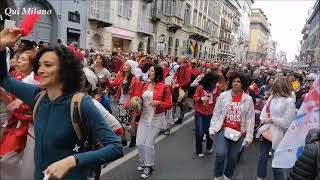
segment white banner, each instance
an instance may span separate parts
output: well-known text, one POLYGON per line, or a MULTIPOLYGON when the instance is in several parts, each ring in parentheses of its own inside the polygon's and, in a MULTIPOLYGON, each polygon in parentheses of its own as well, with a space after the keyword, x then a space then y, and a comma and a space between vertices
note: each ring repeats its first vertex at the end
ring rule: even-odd
POLYGON ((305 138, 310 130, 316 128, 320 128, 320 120, 319 122, 320 114, 320 81, 318 77, 302 104, 296 116, 293 120, 290 126, 280 144, 275 152, 274 157, 272 163, 272 167, 277 168, 293 168, 294 164, 298 157, 302 154, 305 143, 305 138))

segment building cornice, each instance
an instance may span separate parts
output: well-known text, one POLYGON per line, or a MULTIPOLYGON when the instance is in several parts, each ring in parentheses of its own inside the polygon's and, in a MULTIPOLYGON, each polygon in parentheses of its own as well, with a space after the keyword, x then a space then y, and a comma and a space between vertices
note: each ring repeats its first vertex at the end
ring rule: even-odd
POLYGON ((266 32, 270 33, 270 29, 267 27, 266 27, 264 23, 257 21, 252 21, 254 22, 250 22, 250 26, 252 24, 256 24, 261 25, 266 32))
POLYGON ((317 14, 318 12, 319 14, 320 6, 320 0, 317 0, 313 8, 314 9, 311 15, 308 19, 307 23, 310 24, 311 24, 311 22, 317 14))

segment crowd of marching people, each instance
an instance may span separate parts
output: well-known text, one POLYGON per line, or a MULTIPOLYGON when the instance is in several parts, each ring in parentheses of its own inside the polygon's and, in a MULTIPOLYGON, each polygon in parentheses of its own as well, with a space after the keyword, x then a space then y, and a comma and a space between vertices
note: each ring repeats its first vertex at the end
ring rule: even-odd
MULTIPOLYGON (((170 129, 175 125, 183 123, 187 112, 194 110, 195 153, 200 158, 204 158, 203 142, 206 141, 206 153, 215 153, 214 172, 214 180, 231 180, 241 152, 247 148, 256 140, 260 149, 256 175, 259 180, 267 177, 268 160, 278 147, 297 112, 319 74, 309 71, 282 69, 278 67, 266 67, 262 65, 242 64, 235 61, 227 62, 214 60, 194 59, 187 56, 176 57, 157 55, 145 55, 139 52, 112 52, 101 50, 87 50, 79 48, 77 43, 65 44, 60 40, 55 44, 38 44, 24 40, 17 42, 21 36, 18 29, 6 29, 1 32, 0 45, 0 98, 6 105, 8 112, 8 119, 0 140, 0 161, 9 161, 14 164, 28 164, 28 171, 34 171, 30 179, 76 179, 98 178, 102 166, 123 156, 123 147, 137 147, 140 162, 137 168, 141 173, 141 178, 148 178, 156 167, 155 142, 159 133, 170 134, 170 129), (111 102, 117 102, 117 108, 113 108, 111 102)), ((295 166, 292 170, 272 167, 274 180, 295 179, 320 179, 319 169, 310 168, 301 172, 301 168, 295 166), (308 178, 304 178, 304 172, 308 174, 308 178), (306 171, 313 171, 309 175, 306 171)), ((318 128, 313 138, 312 143, 320 140, 319 126, 314 128, 318 128)), ((313 146, 308 146, 306 152, 311 154, 318 150, 313 146)), ((314 160, 320 159, 320 152, 314 160)), ((25 180, 27 173, 22 171, 25 180)))

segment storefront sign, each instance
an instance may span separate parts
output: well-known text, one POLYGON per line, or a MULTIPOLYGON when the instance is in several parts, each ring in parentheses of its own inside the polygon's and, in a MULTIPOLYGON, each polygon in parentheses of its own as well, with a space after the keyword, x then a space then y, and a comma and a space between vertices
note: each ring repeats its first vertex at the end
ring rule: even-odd
POLYGON ((130 32, 122 30, 117 29, 113 29, 112 31, 112 35, 117 37, 127 39, 131 39, 132 37, 130 34, 130 32))

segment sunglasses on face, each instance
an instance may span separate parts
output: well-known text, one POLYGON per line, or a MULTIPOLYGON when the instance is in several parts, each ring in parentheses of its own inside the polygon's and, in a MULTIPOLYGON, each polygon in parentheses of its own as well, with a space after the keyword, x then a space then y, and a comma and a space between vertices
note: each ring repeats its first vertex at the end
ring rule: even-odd
POLYGON ((306 80, 306 82, 314 82, 314 80, 306 80))

